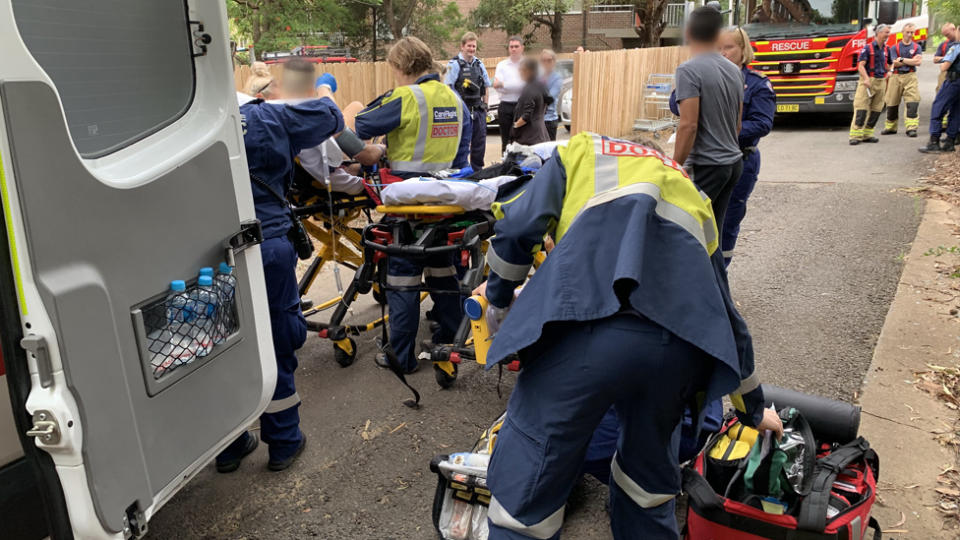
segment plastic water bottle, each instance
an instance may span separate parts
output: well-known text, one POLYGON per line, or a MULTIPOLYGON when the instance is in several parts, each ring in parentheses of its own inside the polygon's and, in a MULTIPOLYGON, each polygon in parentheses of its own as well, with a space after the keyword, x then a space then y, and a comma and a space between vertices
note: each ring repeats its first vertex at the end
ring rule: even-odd
POLYGON ((189 323, 194 316, 190 308, 190 303, 184 280, 173 280, 170 286, 170 291, 165 302, 166 308, 166 325, 153 340, 157 347, 151 347, 151 351, 163 357, 161 367, 164 371, 174 365, 186 364, 192 361, 195 351, 189 323))
POLYGON ((201 275, 198 279, 198 285, 192 292, 190 299, 195 318, 192 322, 194 329, 194 335, 197 345, 197 356, 202 357, 208 355, 213 347, 214 325, 218 302, 218 297, 213 287, 213 278, 208 275, 201 275))
POLYGON ((234 301, 237 282, 236 276, 233 273, 233 268, 225 262, 219 264, 219 272, 215 278, 215 289, 219 296, 220 317, 218 318, 219 322, 219 329, 220 341, 214 341, 217 343, 222 342, 228 336, 238 329, 234 317, 234 301))
POLYGON ((211 267, 202 267, 199 272, 199 276, 210 276, 212 279, 214 276, 214 269, 211 267))

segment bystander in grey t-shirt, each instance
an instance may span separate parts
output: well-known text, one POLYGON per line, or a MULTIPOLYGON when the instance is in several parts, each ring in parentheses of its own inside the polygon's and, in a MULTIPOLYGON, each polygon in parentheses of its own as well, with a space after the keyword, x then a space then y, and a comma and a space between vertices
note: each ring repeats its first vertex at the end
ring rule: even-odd
POLYGON ((741 159, 742 155, 738 141, 738 122, 743 99, 744 81, 740 68, 716 52, 698 55, 678 66, 676 73, 676 96, 678 103, 689 98, 700 98, 698 128, 693 147, 685 165, 730 165, 741 159))

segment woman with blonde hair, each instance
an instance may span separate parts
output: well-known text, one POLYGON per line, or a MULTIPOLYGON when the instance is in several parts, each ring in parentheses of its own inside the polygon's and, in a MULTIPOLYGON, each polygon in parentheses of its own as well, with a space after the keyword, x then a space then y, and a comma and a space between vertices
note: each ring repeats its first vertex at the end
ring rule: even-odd
POLYGON ((251 68, 252 74, 246 84, 244 89, 246 94, 255 97, 265 99, 274 99, 279 98, 279 82, 275 80, 267 65, 264 62, 258 61, 252 64, 251 68))
POLYGON ((733 190, 721 230, 721 245, 726 265, 731 260, 739 232, 740 224, 745 215, 747 201, 757 181, 760 167, 760 154, 757 147, 759 140, 772 130, 776 104, 776 97, 770 82, 765 76, 748 68, 754 57, 754 52, 747 32, 739 26, 729 28, 723 31, 719 39, 720 53, 742 69, 744 80, 744 92, 741 129, 739 135, 739 144, 743 153, 743 171, 733 190))
MULTIPOLYGON (((471 132, 470 113, 458 94, 440 80, 431 50, 424 42, 414 37, 403 37, 390 50, 386 59, 399 86, 377 99, 355 117, 356 134, 362 139, 385 135, 390 173, 403 178, 415 177, 452 168, 467 168, 471 132)), ((419 294, 416 290, 388 289, 390 344, 384 344, 384 354, 377 357, 378 366, 410 373, 418 369, 415 346, 420 316, 419 294)), ((399 288, 423 280, 434 290, 457 290, 459 286, 452 256, 435 258, 427 263, 396 257, 389 257, 387 283, 399 288)), ((431 294, 434 302, 433 314, 440 327, 433 337, 434 343, 451 343, 462 318, 461 298, 454 294, 431 294)))

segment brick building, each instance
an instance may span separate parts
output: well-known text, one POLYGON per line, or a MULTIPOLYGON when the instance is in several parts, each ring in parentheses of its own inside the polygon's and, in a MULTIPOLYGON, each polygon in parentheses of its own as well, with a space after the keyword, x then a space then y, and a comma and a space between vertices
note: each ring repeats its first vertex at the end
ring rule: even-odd
MULTIPOLYGON (((587 25, 586 48, 590 50, 603 50, 642 47, 634 28, 634 5, 620 0, 607 0, 603 2, 594 2, 587 15, 587 25)), ((559 52, 571 52, 583 43, 583 14, 582 5, 579 0, 575 0, 571 10, 563 15, 562 38, 562 48, 559 52)), ((480 37, 480 56, 505 56, 507 52, 506 34, 500 30, 480 28, 474 30, 480 37)), ((682 3, 668 5, 665 17, 669 23, 660 40, 665 44, 669 44, 679 39, 679 26, 678 21, 682 19, 682 3), (680 19, 675 20, 678 14, 680 19)), ((534 32, 534 37, 527 47, 534 50, 551 47, 550 29, 542 26, 534 32)), ((455 0, 462 14, 466 16, 478 6, 480 0, 455 0)), ((459 44, 455 44, 449 50, 456 50, 459 44)))

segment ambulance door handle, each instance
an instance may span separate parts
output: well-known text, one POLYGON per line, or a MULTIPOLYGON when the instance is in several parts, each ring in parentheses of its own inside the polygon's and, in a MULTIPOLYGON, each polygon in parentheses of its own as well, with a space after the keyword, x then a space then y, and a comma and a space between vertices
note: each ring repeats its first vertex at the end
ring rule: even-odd
POLYGON ((39 379, 42 388, 49 388, 53 383, 53 378, 52 367, 47 345, 45 338, 35 334, 31 334, 22 338, 20 344, 23 349, 29 352, 36 361, 39 379))

